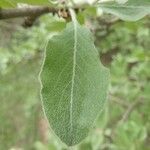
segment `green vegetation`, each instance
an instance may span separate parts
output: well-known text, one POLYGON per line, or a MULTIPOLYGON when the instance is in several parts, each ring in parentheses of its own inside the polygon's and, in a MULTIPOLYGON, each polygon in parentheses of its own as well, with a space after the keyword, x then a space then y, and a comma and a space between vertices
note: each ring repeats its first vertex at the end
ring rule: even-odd
MULTIPOLYGON (((102 63, 110 69, 111 77, 111 83, 107 102, 103 111, 97 121, 94 127, 90 132, 89 136, 80 144, 72 149, 79 150, 150 150, 150 113, 149 109, 150 105, 150 68, 149 70, 150 62, 150 19, 147 17, 137 22, 125 22, 117 19, 109 15, 104 15, 99 18, 93 17, 96 11, 91 8, 83 13, 83 14, 79 12, 78 19, 81 23, 86 22, 86 23, 94 34, 95 44, 99 52, 102 63), (89 11, 93 15, 89 16, 89 11)), ((66 22, 64 20, 52 15, 45 15, 38 20, 33 27, 26 29, 20 26, 20 20, 13 21, 9 20, 0 22, 0 98, 0 150, 20 149, 27 150, 67 150, 66 146, 55 136, 52 130, 50 130, 42 109, 39 92, 40 91, 39 74, 41 68, 46 41, 66 26, 66 22)))
MULTIPOLYGON (((111 85, 108 100, 106 106, 91 132, 84 142, 78 146, 78 150, 98 150, 102 149, 123 150, 149 150, 150 119, 150 113, 149 109, 150 103, 149 99, 150 95, 149 93, 150 89, 149 78, 150 70, 148 69, 150 64, 149 62, 150 54, 149 50, 150 46, 150 32, 149 28, 150 22, 147 18, 135 23, 119 21, 110 26, 106 34, 102 29, 106 26, 99 25, 99 21, 94 21, 95 41, 100 53, 103 64, 110 68, 111 74, 111 85)), ((43 17, 42 16, 40 25, 27 29, 19 28, 17 27, 14 32, 9 22, 1 22, 1 29, 0 68, 0 98, 1 102, 0 109, 0 149, 20 148, 24 149, 47 150, 63 149, 65 146, 60 144, 60 142, 48 128, 42 112, 39 93, 40 85, 38 81, 38 75, 40 70, 45 44, 43 39, 47 40, 54 32, 50 33, 49 31, 58 31, 52 26, 47 26, 53 21, 49 19, 50 15, 43 17), (5 39, 6 36, 10 37, 9 40, 5 39), (12 32, 7 32, 8 28, 12 32)))

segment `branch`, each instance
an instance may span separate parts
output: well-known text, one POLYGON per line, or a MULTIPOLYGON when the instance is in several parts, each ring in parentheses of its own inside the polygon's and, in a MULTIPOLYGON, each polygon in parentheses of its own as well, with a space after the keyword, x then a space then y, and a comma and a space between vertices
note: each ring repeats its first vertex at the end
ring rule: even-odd
POLYGON ((124 114, 122 118, 119 122, 119 124, 121 124, 125 122, 126 120, 127 122, 127 120, 134 109, 139 105, 143 103, 143 98, 141 98, 137 100, 130 105, 124 114))
POLYGON ((110 94, 110 99, 111 101, 116 103, 125 108, 127 108, 131 105, 129 103, 124 100, 122 100, 118 97, 114 96, 115 95, 110 94))
POLYGON ((31 16, 30 17, 32 16, 37 17, 43 14, 49 13, 53 13, 53 14, 58 12, 58 9, 49 7, 47 6, 33 6, 31 7, 16 8, 12 9, 0 9, 0 20, 3 19, 15 18, 22 17, 27 17, 31 16))

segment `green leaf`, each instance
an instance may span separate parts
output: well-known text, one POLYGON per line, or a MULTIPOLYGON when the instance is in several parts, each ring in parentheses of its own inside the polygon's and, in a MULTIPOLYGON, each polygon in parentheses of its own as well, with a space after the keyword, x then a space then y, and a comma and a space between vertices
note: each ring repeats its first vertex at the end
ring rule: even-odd
POLYGON ((92 127, 95 120, 98 117, 104 106, 103 106, 106 98, 108 86, 109 72, 100 62, 98 53, 94 45, 94 41, 92 36, 90 32, 87 28, 83 27, 76 22, 77 24, 69 23, 63 32, 58 35, 53 37, 48 43, 46 50, 46 54, 45 59, 42 70, 40 75, 41 79, 42 88, 41 92, 44 109, 47 117, 53 130, 60 139, 69 146, 77 144, 83 140, 87 135, 90 128, 92 127))
POLYGON ((66 22, 62 21, 53 21, 49 24, 48 25, 46 29, 50 32, 56 32, 60 31, 64 29, 66 25, 66 22))
POLYGON ((124 4, 120 4, 116 2, 99 3, 101 4, 99 5, 103 10, 105 12, 110 13, 117 16, 122 19, 125 20, 132 21, 136 21, 142 18, 148 14, 150 14, 150 0, 129 0, 124 4))
POLYGON ((16 7, 18 3, 21 3, 35 5, 51 5, 50 1, 48 0, 0 0, 0 7, 5 8, 9 7, 7 8, 12 7, 16 7))

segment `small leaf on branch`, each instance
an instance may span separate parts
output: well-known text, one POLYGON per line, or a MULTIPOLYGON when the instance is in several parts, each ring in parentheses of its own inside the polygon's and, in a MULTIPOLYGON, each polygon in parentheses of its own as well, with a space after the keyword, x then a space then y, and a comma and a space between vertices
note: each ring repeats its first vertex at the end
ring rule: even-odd
POLYGON ((5 8, 11 8, 16 7, 19 3, 33 5, 45 5, 50 6, 53 4, 48 0, 0 0, 0 7, 5 8))
POLYGON ((103 11, 107 13, 111 13, 111 14, 115 15, 124 20, 131 21, 136 21, 140 19, 149 14, 150 14, 150 0, 128 0, 127 2, 122 4, 121 2, 120 4, 116 2, 103 2, 99 4, 99 7, 102 8, 103 11))

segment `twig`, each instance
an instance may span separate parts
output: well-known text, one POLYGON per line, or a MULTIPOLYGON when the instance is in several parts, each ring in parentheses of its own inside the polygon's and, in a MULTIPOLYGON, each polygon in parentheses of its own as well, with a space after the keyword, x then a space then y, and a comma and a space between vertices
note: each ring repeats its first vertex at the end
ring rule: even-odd
POLYGON ((129 107, 129 103, 128 103, 123 100, 122 100, 118 97, 111 95, 110 94, 110 99, 111 101, 116 103, 119 104, 119 105, 124 107, 127 108, 129 107))
POLYGON ((124 114, 122 118, 119 122, 119 124, 121 124, 126 121, 127 121, 129 117, 132 112, 137 106, 143 102, 143 101, 142 97, 141 99, 139 99, 131 104, 128 108, 124 114))
POLYGON ((58 9, 49 7, 47 6, 33 6, 31 7, 24 7, 20 8, 6 9, 0 9, 0 20, 3 19, 15 18, 22 17, 35 16, 35 17, 39 16, 43 14, 50 13, 57 13, 58 11, 58 9))

